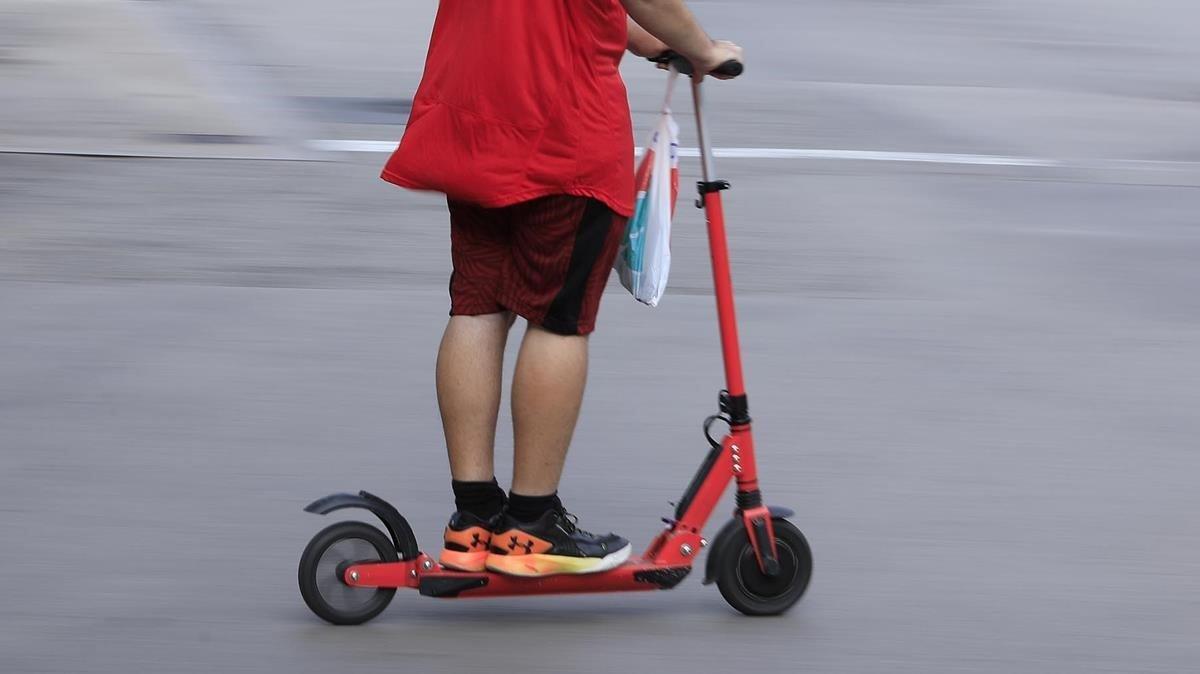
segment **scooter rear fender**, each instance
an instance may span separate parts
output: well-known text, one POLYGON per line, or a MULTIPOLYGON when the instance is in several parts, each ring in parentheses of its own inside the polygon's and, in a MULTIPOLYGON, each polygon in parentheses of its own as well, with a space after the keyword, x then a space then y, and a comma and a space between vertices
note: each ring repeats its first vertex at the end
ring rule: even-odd
POLYGON ((383 499, 365 491, 361 491, 357 494, 337 493, 315 500, 303 509, 307 512, 323 515, 345 508, 361 508, 369 511, 382 521, 392 539, 397 552, 403 560, 415 560, 419 554, 416 538, 409 524, 396 508, 383 499))

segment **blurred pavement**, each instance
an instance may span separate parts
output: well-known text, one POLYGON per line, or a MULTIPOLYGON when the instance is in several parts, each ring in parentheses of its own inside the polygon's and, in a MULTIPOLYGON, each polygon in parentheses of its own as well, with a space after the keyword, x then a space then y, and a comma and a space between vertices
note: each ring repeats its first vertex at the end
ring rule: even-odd
MULTIPOLYGON (((402 593, 378 620, 358 628, 330 628, 308 613, 296 591, 294 567, 307 538, 326 522, 299 509, 329 491, 369 489, 395 502, 430 549, 451 506, 432 386, 433 355, 447 309, 448 233, 439 198, 401 192, 376 179, 385 155, 315 152, 310 140, 395 140, 419 73, 434 2, 7 0, 0 2, 0 538, 0 672, 321 672, 337 670, 596 672, 642 667, 660 671, 965 672, 1193 672, 1200 661, 1200 453, 1200 228, 1200 9, 1187 0, 1017 0, 1006 3, 751 0, 692 3, 714 33, 748 45, 747 77, 710 87, 717 146, 972 154, 1047 159, 1042 167, 780 159, 722 160, 749 383, 768 501, 795 508, 818 564, 808 596, 786 617, 754 621, 735 614, 696 575, 671 593, 441 603, 402 593)), ((594 345, 592 382, 562 493, 589 529, 615 529, 644 546, 705 451, 698 422, 713 409, 721 374, 700 212, 681 208, 670 292, 658 310, 646 310, 611 285, 594 345)), ((625 69, 640 129, 661 97, 661 75, 629 58, 625 69)), ((502 431, 500 465, 512 451, 502 431)))

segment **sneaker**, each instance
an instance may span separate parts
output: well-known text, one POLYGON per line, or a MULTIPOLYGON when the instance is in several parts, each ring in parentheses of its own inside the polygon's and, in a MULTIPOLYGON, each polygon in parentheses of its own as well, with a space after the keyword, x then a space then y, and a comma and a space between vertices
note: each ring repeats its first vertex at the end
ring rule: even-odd
POLYGON ((483 520, 469 513, 457 511, 451 517, 444 534, 444 546, 438 561, 443 567, 461 571, 480 572, 485 570, 489 547, 496 526, 500 521, 499 515, 487 520, 483 520))
POLYGON ((523 523, 506 516, 495 530, 485 565, 489 570, 516 576, 538 577, 559 574, 588 574, 614 569, 630 557, 631 547, 627 540, 614 534, 596 535, 577 528, 577 518, 561 509, 548 511, 535 522, 523 523))

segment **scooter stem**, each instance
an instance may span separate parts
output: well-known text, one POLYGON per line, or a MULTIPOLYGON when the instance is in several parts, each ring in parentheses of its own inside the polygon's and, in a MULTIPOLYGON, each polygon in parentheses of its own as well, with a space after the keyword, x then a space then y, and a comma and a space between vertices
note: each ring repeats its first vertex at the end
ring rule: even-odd
POLYGON ((707 129, 703 115, 703 95, 701 83, 695 79, 691 79, 694 108, 702 168, 702 177, 705 182, 709 182, 715 179, 715 167, 709 142, 707 129))
POLYGON ((721 192, 729 187, 729 182, 717 179, 712 150, 703 115, 703 99, 701 82, 692 79, 692 90, 702 169, 703 180, 698 186, 706 216, 718 317, 728 393, 735 400, 740 398, 744 409, 745 386, 742 367, 734 301, 727 240, 725 229, 721 192))

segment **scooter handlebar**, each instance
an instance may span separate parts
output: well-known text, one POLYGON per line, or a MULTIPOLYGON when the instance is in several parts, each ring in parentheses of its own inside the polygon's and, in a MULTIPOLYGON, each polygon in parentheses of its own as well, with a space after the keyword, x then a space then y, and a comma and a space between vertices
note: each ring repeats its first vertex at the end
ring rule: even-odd
MULTIPOLYGON (((658 55, 647 59, 652 62, 662 64, 669 64, 682 74, 692 76, 694 72, 693 66, 689 60, 675 52, 669 50, 658 55)), ((708 74, 722 75, 732 78, 740 76, 744 70, 743 62, 731 59, 722 64, 717 68, 713 70, 708 74)))

